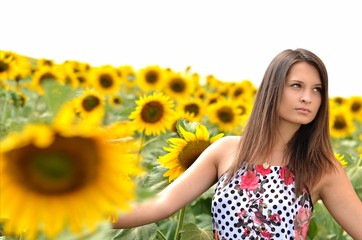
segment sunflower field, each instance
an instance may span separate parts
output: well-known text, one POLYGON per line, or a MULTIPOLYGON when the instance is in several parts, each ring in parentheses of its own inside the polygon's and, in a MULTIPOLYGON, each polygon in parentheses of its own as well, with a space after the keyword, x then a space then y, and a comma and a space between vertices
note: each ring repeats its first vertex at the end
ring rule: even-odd
MULTIPOLYGON (((152 224, 130 229, 112 229, 111 224, 115 216, 127 212, 134 202, 141 202, 155 195, 183 173, 210 144, 225 135, 241 135, 252 108, 257 88, 248 80, 230 82, 219 79, 212 75, 201 76, 188 67, 182 72, 153 64, 137 70, 131 65, 117 66, 108 65, 96 66, 74 60, 57 63, 50 59, 35 59, 10 51, 0 50, 0 236, 1 240, 30 239, 77 239, 174 240, 213 239, 211 226, 211 203, 214 187, 167 219, 152 224)), ((335 154, 345 168, 358 195, 362 200, 362 96, 330 97, 330 131, 335 154)), ((308 234, 308 239, 351 239, 333 219, 320 201, 316 203, 308 234)))

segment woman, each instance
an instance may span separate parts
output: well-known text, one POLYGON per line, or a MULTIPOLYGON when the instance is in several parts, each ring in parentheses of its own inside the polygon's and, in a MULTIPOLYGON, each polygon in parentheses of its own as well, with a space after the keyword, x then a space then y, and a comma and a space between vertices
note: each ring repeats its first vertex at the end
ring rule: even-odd
POLYGON ((113 228, 129 228, 154 222, 167 218, 199 196, 216 183, 216 189, 212 204, 213 228, 215 239, 247 239, 251 237, 258 237, 262 239, 305 239, 314 205, 320 198, 335 220, 355 239, 362 239, 362 204, 342 167, 334 157, 330 141, 328 121, 328 78, 326 68, 320 58, 310 51, 303 49, 292 50, 288 49, 277 55, 272 61, 266 71, 258 91, 249 121, 242 136, 228 136, 220 139, 206 149, 189 169, 154 198, 136 207, 129 214, 119 217, 113 228))

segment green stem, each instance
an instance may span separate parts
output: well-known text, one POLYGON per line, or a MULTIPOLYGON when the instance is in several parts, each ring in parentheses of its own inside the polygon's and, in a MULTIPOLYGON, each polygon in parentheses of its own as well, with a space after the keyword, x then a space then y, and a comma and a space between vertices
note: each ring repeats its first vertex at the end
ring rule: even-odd
POLYGON ((138 161, 136 162, 140 162, 141 158, 141 154, 144 146, 146 136, 145 138, 145 130, 143 130, 141 134, 141 138, 140 147, 138 153, 138 161))
POLYGON ((4 100, 2 104, 3 104, 3 108, 1 116, 1 124, 5 122, 6 114, 8 99, 7 95, 8 94, 4 93, 5 97, 4 95, 4 100))
POLYGON ((161 237, 162 239, 167 240, 166 236, 158 229, 157 228, 157 232, 161 237))
POLYGON ((186 207, 182 208, 178 213, 178 221, 174 239, 176 240, 180 240, 181 234, 180 232, 183 226, 183 224, 185 213, 186 207))

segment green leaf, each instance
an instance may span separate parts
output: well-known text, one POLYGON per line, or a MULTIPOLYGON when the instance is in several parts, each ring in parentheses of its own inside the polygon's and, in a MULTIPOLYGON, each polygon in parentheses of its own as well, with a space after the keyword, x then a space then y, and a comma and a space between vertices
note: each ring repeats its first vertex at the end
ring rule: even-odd
POLYGON ((181 232, 181 240, 208 240, 213 239, 212 231, 208 230, 204 230, 199 228, 194 224, 192 223, 191 223, 184 225, 184 226, 181 232))
POLYGON ((179 119, 176 124, 177 133, 182 139, 183 137, 183 136, 180 130, 180 126, 181 127, 188 132, 196 133, 196 126, 200 125, 200 123, 198 122, 190 122, 185 119, 181 118, 183 119, 179 119))
POLYGON ((344 235, 344 231, 343 230, 340 226, 333 218, 328 211, 321 201, 318 201, 314 206, 314 210, 313 217, 311 221, 310 226, 313 227, 309 230, 312 232, 308 232, 308 236, 315 240, 336 239, 345 239, 347 238, 342 235, 344 235))
POLYGON ((168 178, 165 178, 163 175, 166 170, 166 169, 159 167, 154 167, 153 169, 149 170, 147 174, 140 179, 139 184, 140 189, 144 189, 149 192, 152 193, 157 193, 166 187, 169 183, 168 178))
POLYGON ((73 95, 75 91, 73 91, 69 85, 60 85, 62 84, 55 82, 57 81, 46 81, 43 86, 45 91, 44 96, 49 112, 50 111, 53 116, 57 113, 59 109, 66 101, 70 100, 73 95))
POLYGON ((110 240, 142 240, 146 239, 148 240, 152 240, 156 239, 157 233, 157 225, 155 224, 151 224, 147 225, 135 228, 127 229, 114 229, 110 230, 105 239, 110 240))
POLYGON ((360 199, 362 200, 362 188, 361 184, 362 180, 362 168, 361 164, 362 162, 362 158, 360 158, 356 165, 355 165, 351 168, 350 169, 348 173, 349 177, 356 192, 360 199))
MULTIPOLYGON (((173 216, 167 219, 157 222, 158 227, 159 231, 160 231, 165 235, 166 239, 173 239, 175 238, 175 234, 177 226, 178 223, 176 218, 174 217, 177 215, 173 215, 173 216)), ((159 239, 158 237, 157 239, 159 239)))

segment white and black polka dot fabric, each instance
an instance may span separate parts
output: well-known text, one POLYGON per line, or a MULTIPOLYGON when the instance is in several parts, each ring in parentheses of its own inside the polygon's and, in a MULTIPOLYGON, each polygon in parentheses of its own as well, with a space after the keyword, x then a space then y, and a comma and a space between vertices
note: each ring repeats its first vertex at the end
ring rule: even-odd
POLYGON ((305 239, 313 209, 310 196, 307 190, 304 190, 302 195, 297 198, 294 192, 294 175, 284 166, 272 166, 254 165, 248 170, 246 163, 239 170, 236 175, 228 185, 224 186, 224 182, 227 175, 225 174, 220 178, 215 190, 215 194, 212 200, 212 212, 214 239, 218 240, 251 239, 305 239))

